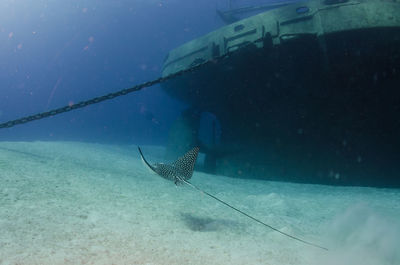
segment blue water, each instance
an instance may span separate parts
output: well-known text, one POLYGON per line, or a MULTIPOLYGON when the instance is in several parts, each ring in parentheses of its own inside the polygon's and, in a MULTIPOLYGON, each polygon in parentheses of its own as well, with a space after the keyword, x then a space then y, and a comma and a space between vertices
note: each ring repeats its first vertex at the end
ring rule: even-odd
MULTIPOLYGON (((215 9, 227 7, 227 1, 206 0, 202 1, 122 1, 17 1, 5 0, 0 3, 0 121, 3 122, 70 104, 129 87, 160 76, 163 60, 168 51, 187 41, 202 35, 223 25, 222 21, 215 15, 215 9)), ((169 97, 157 85, 137 93, 66 114, 1 131, 0 140, 74 140, 113 143, 126 143, 139 142, 156 144, 165 143, 169 126, 185 106, 183 103, 169 97)))

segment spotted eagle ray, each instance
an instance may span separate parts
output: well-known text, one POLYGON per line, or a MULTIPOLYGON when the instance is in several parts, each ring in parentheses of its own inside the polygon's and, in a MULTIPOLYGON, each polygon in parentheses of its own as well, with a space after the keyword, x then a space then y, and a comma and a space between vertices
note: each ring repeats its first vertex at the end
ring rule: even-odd
POLYGON ((149 169, 157 174, 162 177, 168 180, 174 181, 175 185, 182 184, 186 184, 204 194, 212 198, 228 207, 258 223, 263 225, 285 236, 303 243, 309 245, 325 250, 329 250, 326 248, 321 246, 304 240, 284 232, 272 226, 267 224, 252 216, 234 207, 213 195, 201 189, 189 182, 189 179, 192 177, 199 150, 199 147, 195 147, 171 164, 158 163, 151 165, 145 158, 139 146, 138 148, 139 152, 142 160, 149 169))

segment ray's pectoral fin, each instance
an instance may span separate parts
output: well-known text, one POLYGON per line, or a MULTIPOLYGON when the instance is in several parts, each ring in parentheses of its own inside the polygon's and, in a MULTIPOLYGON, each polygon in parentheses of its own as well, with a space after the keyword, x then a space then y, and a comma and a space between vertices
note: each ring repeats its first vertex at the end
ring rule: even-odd
POLYGON ((189 151, 183 156, 177 159, 172 165, 181 175, 184 180, 188 180, 192 177, 195 165, 199 151, 199 147, 195 147, 189 151))
POLYGON ((140 154, 142 162, 146 165, 145 166, 151 171, 149 172, 156 173, 157 173, 155 169, 152 165, 148 163, 143 154, 140 147, 138 145, 138 150, 140 154))
POLYGON ((138 147, 139 152, 142 160, 149 169, 164 178, 173 181, 177 185, 183 182, 188 180, 192 177, 196 160, 198 155, 199 149, 197 146, 188 152, 183 156, 177 159, 174 163, 170 164, 165 164, 159 163, 152 165, 145 159, 140 147, 138 147))

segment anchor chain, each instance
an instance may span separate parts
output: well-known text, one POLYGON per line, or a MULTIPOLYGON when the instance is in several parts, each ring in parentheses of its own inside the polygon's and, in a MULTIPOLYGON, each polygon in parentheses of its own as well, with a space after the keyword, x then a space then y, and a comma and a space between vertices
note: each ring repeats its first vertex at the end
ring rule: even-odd
POLYGON ((138 91, 144 88, 152 86, 180 76, 186 73, 193 72, 206 65, 223 59, 229 56, 229 52, 221 56, 195 65, 190 68, 182 70, 167 76, 158 78, 135 86, 101 96, 97 97, 84 101, 79 102, 75 104, 71 104, 66 106, 51 110, 46 112, 38 113, 34 115, 24 117, 6 122, 0 124, 0 129, 13 127, 20 124, 24 124, 33 121, 38 120, 63 113, 78 109, 105 101, 110 100, 114 98, 126 95, 130 93, 138 91))

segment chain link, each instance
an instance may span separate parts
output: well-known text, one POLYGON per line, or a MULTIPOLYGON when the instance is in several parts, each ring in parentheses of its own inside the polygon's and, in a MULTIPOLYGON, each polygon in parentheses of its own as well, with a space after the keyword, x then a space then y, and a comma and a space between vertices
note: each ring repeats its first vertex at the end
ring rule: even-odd
POLYGON ((152 86, 169 80, 182 75, 189 72, 193 72, 197 70, 205 65, 218 61, 228 56, 228 53, 219 57, 196 65, 164 77, 160 77, 156 79, 140 84, 130 88, 123 89, 119 91, 111 93, 84 101, 62 107, 48 111, 6 122, 0 124, 0 129, 5 128, 9 128, 20 124, 24 124, 33 121, 38 120, 74 110, 105 101, 113 99, 117 97, 126 95, 140 90, 144 88, 152 86))

